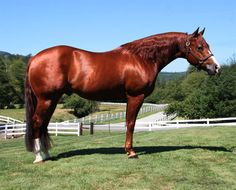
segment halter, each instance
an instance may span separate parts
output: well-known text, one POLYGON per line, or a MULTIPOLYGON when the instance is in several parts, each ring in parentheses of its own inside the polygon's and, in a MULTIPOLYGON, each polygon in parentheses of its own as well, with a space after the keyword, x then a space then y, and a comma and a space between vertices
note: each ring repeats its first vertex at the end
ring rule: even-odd
POLYGON ((198 65, 197 63, 196 68, 200 69, 201 67, 204 63, 206 61, 212 56, 214 56, 212 53, 202 59, 197 56, 192 50, 191 47, 189 47, 191 44, 189 40, 187 38, 185 45, 187 49, 187 50, 186 54, 188 58, 189 54, 190 54, 198 61, 198 65))

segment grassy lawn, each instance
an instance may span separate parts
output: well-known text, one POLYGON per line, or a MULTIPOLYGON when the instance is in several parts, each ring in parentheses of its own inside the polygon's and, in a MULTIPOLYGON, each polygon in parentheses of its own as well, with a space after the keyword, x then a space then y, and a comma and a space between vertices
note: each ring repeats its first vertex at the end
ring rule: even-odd
POLYGON ((25 118, 25 109, 21 108, 23 109, 0 109, 0 115, 4 116, 9 117, 20 120, 21 121, 23 121, 25 118))
POLYGON ((215 127, 213 128, 198 128, 151 132, 143 132, 135 133, 134 144, 139 155, 139 159, 128 159, 124 152, 123 147, 125 135, 123 132, 114 132, 110 135, 106 132, 95 131, 95 135, 91 136, 87 135, 78 137, 76 136, 64 136, 52 137, 54 144, 54 148, 50 151, 54 159, 38 165, 32 165, 33 157, 31 153, 25 151, 23 138, 4 140, 0 138, 0 189, 93 189, 159 189, 163 190, 176 189, 205 189, 210 190, 227 189, 235 189, 236 185, 236 128, 230 127, 215 127))
POLYGON ((97 114, 104 114, 113 113, 122 112, 126 110, 126 105, 118 105, 120 104, 114 105, 116 104, 112 105, 104 104, 99 104, 99 111, 94 113, 97 114))

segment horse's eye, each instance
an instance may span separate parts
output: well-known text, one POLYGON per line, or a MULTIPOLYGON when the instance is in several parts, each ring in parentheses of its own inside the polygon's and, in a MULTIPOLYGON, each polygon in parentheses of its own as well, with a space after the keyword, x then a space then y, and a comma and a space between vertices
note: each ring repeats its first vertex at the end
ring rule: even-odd
POLYGON ((199 44, 197 47, 197 51, 203 51, 203 46, 199 44))

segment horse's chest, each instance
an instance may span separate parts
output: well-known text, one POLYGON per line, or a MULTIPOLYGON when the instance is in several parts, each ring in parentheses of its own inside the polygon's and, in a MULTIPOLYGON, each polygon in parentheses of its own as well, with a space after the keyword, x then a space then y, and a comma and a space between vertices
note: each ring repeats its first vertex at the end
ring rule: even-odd
POLYGON ((125 83, 126 89, 126 90, 131 92, 134 93, 142 93, 146 94, 147 91, 147 93, 152 90, 153 85, 155 82, 155 78, 154 74, 148 72, 144 72, 144 71, 142 72, 134 72, 127 75, 125 83))

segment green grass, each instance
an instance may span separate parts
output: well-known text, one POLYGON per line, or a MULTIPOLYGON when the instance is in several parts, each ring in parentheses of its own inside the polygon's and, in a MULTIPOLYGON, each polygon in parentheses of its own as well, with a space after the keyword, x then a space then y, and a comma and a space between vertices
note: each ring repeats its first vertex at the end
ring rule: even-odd
POLYGON ((99 111, 94 113, 97 114, 95 113, 102 114, 108 114, 108 113, 110 114, 120 112, 122 112, 126 110, 126 105, 121 105, 117 104, 116 106, 116 104, 112 105, 113 104, 109 105, 111 104, 99 104, 99 111))
POLYGON ((25 118, 25 109, 21 108, 22 109, 0 109, 0 115, 4 116, 9 117, 20 120, 21 121, 23 121, 25 118))
POLYGON ((53 161, 48 161, 42 164, 36 165, 32 165, 33 157, 32 153, 26 152, 24 146, 24 141, 22 138, 5 140, 0 140, 0 189, 87 189, 91 190, 96 189, 159 189, 163 190, 174 189, 205 189, 210 190, 227 189, 235 189, 236 185, 236 128, 230 127, 216 127, 214 128, 204 128, 182 129, 166 131, 148 132, 143 132, 135 133, 134 144, 139 155, 139 159, 128 159, 124 152, 123 147, 125 135, 123 132, 115 132, 110 135, 106 132, 95 131, 95 135, 91 136, 87 135, 78 137, 74 136, 63 136, 53 137, 54 147, 51 151, 51 155, 54 157, 53 161))

